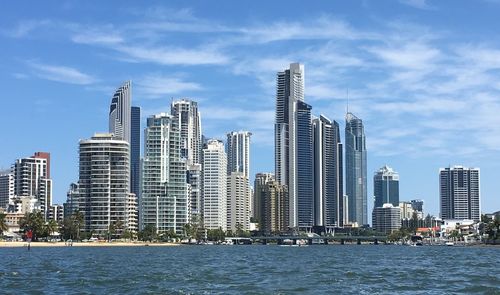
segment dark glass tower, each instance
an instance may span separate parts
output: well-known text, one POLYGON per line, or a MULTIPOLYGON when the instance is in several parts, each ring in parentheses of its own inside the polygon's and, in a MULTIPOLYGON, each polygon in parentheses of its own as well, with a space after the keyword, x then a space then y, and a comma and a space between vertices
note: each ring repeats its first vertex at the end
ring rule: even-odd
POLYGON ((399 177, 398 173, 391 168, 386 165, 376 172, 374 176, 374 191, 375 201, 374 208, 381 207, 387 203, 391 203, 395 207, 399 207, 399 177))
POLYGON ((140 145, 141 147, 140 138, 141 130, 140 126, 141 116, 141 111, 140 107, 132 106, 131 109, 131 134, 130 151, 131 171, 130 175, 131 185, 131 193, 135 194, 137 198, 140 198, 140 145))
POLYGON ((460 166, 451 167, 440 169, 439 183, 440 187, 440 217, 443 219, 471 219, 477 222, 480 220, 480 189, 479 185, 480 181, 480 172, 479 168, 467 168, 460 166))
POLYGON ((342 144, 340 138, 340 133, 339 124, 335 121, 331 121, 323 115, 313 121, 314 176, 315 225, 326 227, 327 231, 339 226, 343 226, 344 213, 343 208, 343 167, 342 144))
POLYGON ((348 198, 349 213, 348 216, 350 222, 356 222, 360 225, 368 224, 367 215, 367 156, 365 138, 364 128, 362 120, 358 118, 349 111, 346 115, 345 140, 346 191, 348 198))
POLYGON ((313 183, 313 159, 312 136, 311 111, 311 106, 302 101, 297 101, 297 150, 296 166, 297 172, 297 205, 298 227, 304 229, 311 228, 314 224, 314 206, 313 183))

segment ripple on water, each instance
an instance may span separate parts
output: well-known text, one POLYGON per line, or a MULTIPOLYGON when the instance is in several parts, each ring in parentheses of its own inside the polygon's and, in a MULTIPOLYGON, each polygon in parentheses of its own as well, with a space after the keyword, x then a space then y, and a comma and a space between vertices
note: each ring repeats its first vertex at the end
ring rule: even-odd
POLYGON ((390 293, 409 294, 475 293, 500 294, 499 249, 485 248, 408 247, 351 245, 339 246, 316 246, 299 248, 255 245, 227 247, 208 246, 190 247, 166 247, 80 248, 34 248, 29 253, 25 249, 3 248, 0 257, 0 285, 3 291, 13 289, 12 293, 28 293, 33 290, 48 293, 102 294, 107 293, 134 294, 138 293, 151 294, 165 293, 174 294, 291 294, 315 293, 390 294, 390 293))

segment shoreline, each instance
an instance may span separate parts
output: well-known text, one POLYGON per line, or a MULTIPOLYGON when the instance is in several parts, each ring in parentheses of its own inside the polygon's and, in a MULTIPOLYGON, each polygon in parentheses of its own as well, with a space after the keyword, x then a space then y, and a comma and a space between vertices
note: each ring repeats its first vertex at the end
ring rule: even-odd
MULTIPOLYGON (((141 246, 154 246, 152 247, 161 246, 178 246, 181 244, 173 243, 158 243, 136 242, 77 242, 73 242, 72 246, 68 246, 65 242, 31 242, 30 246, 33 247, 127 247, 132 246, 136 247, 141 246)), ((27 247, 29 243, 25 242, 10 242, 0 241, 0 248, 14 248, 27 247)))

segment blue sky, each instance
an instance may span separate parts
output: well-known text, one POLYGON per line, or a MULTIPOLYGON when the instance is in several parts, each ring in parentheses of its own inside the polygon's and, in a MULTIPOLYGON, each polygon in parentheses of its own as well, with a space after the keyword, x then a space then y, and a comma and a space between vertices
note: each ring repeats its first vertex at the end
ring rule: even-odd
MULTIPOLYGON (((250 130, 253 134, 251 172, 273 171, 273 131, 275 95, 275 74, 297 60, 305 65, 305 100, 313 106, 314 115, 324 114, 344 126, 346 93, 349 88, 350 110, 365 121, 368 152, 369 195, 373 194, 373 173, 386 163, 400 173, 400 200, 424 199, 426 211, 437 215, 439 211, 438 190, 438 168, 456 164, 481 168, 482 212, 500 210, 498 179, 500 168, 500 51, 499 20, 500 1, 428 1, 422 0, 380 1, 253 1, 246 2, 224 1, 155 1, 147 2, 125 1, 33 1, 4 3, 0 12, 0 81, 2 89, 0 115, 0 167, 7 168, 18 158, 28 156, 37 151, 51 151, 55 202, 63 203, 68 185, 78 179, 78 140, 88 138, 98 131, 107 131, 107 111, 113 91, 125 80, 133 80, 133 104, 143 107, 143 117, 170 109, 171 98, 187 97, 199 101, 203 132, 207 137, 225 138, 225 133, 234 129, 250 130)), ((369 197, 369 213, 373 202, 369 197)))

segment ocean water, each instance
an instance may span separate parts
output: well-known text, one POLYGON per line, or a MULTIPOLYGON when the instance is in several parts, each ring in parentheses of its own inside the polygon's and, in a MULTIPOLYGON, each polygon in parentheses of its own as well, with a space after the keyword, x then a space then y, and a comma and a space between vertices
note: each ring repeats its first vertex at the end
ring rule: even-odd
POLYGON ((500 248, 478 247, 417 247, 378 245, 317 245, 306 247, 289 247, 252 245, 238 246, 125 247, 74 247, 32 248, 30 252, 25 248, 0 248, 0 294, 458 294, 500 294, 500 248))

